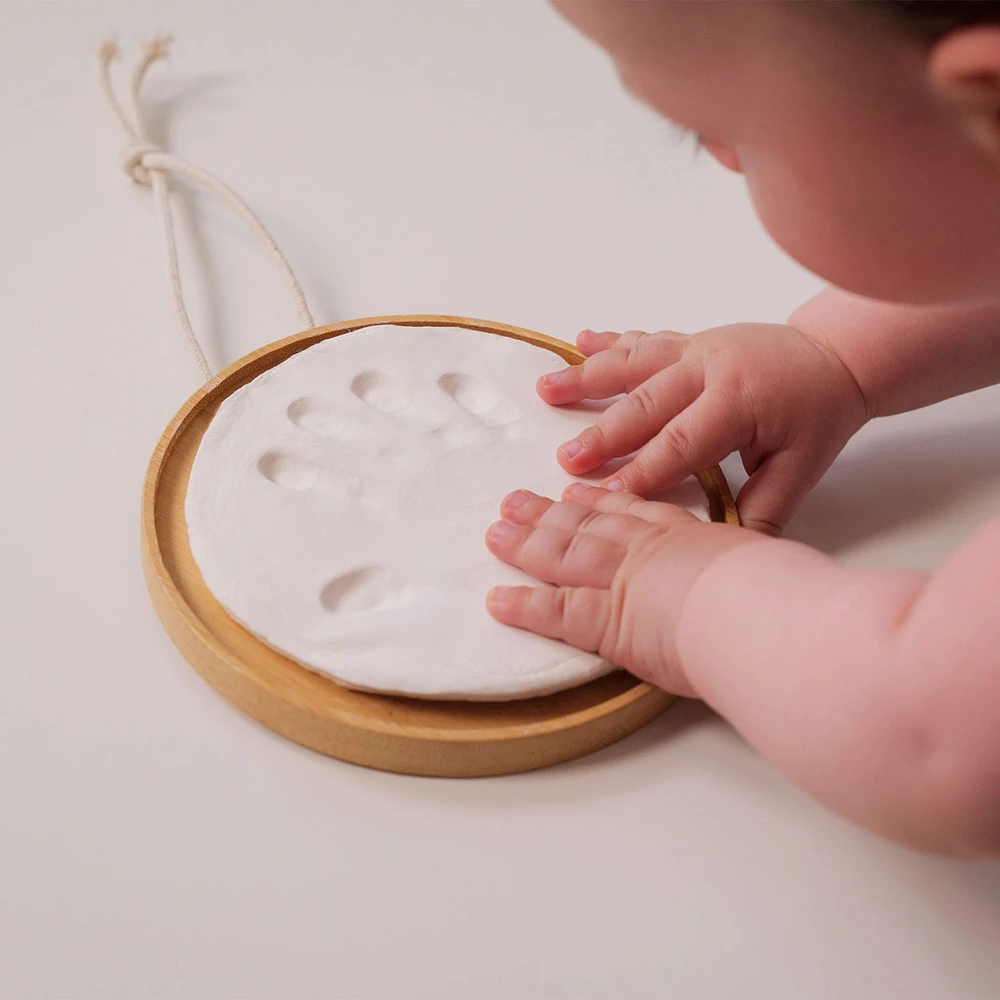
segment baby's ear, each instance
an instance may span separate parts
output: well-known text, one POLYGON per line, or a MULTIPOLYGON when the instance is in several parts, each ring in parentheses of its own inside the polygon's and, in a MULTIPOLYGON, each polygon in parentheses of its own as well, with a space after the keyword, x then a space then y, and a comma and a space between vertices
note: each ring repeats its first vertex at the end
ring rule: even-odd
POLYGON ((936 96, 957 114, 972 139, 990 153, 1000 166, 1000 24, 989 24, 953 31, 935 43, 930 53, 928 64, 929 81, 936 96))

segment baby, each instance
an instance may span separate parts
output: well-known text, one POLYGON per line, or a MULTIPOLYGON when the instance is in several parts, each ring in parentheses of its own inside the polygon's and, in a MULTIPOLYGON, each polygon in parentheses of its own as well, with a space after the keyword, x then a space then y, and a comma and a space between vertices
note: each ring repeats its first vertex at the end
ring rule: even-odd
POLYGON ((557 454, 563 469, 580 476, 634 451, 638 454, 600 488, 572 485, 558 502, 522 490, 507 496, 486 540, 492 552, 546 585, 494 589, 487 604, 497 620, 590 650, 669 691, 706 700, 801 787, 852 820, 909 845, 959 855, 1000 855, 1000 518, 969 541, 936 573, 850 569, 801 544, 774 538, 847 442, 866 422, 1000 382, 1000 2, 773 2, 624 2, 563 0, 560 13, 610 53, 626 88, 654 109, 697 135, 703 148, 728 168, 744 174, 757 211, 772 236, 788 253, 833 284, 780 325, 740 324, 698 333, 580 333, 586 363, 542 378, 537 391, 552 406, 626 394, 557 454), (738 497, 744 528, 703 523, 676 507, 642 499, 739 450, 750 478, 738 497))

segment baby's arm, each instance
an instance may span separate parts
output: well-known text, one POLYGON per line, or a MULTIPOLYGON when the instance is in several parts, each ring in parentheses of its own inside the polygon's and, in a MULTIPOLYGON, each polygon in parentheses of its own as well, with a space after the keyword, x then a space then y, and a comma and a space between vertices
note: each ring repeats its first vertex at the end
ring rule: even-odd
POLYGON ((802 306, 789 318, 789 325, 827 343, 854 376, 865 398, 870 416, 885 416, 911 410, 1000 382, 1000 301, 978 305, 919 307, 873 302, 830 287, 802 306))
POLYGON ((506 499, 486 541, 495 555, 546 582, 550 586, 498 588, 490 594, 489 609, 498 620, 591 650, 672 692, 704 698, 804 789, 848 817, 901 842, 947 853, 1000 855, 1000 539, 1000 519, 969 542, 937 574, 849 569, 805 546, 726 525, 702 523, 680 508, 574 483, 559 503, 520 490, 506 499))
POLYGON ((768 532, 778 532, 850 438, 869 418, 915 407, 1000 381, 1000 303, 973 307, 923 308, 883 305, 830 289, 796 311, 788 325, 739 324, 686 336, 674 333, 580 334, 579 345, 590 356, 584 364, 544 377, 538 386, 541 397, 555 406, 624 393, 595 423, 559 450, 559 462, 575 476, 592 472, 612 459, 638 452, 607 485, 648 497, 739 450, 749 476, 738 501, 745 524, 768 532))
POLYGON ((797 783, 838 811, 883 834, 925 848, 955 853, 1000 854, 1000 590, 1000 521, 995 521, 971 540, 935 575, 849 569, 800 544, 774 540, 741 547, 714 561, 696 582, 685 602, 678 631, 679 658, 690 685, 797 783))

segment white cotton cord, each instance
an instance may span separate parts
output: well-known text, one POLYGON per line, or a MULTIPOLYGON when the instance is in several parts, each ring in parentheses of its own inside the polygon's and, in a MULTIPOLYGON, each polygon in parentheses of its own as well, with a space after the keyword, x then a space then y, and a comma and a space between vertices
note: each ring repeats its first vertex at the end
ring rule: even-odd
POLYGON ((167 175, 173 173, 187 178, 209 189, 231 205, 261 242, 290 289, 302 327, 307 330, 315 325, 301 287, 286 259, 259 218, 233 190, 219 179, 187 162, 166 153, 149 140, 140 99, 141 87, 149 68, 154 62, 166 58, 171 40, 169 36, 160 36, 143 44, 141 57, 132 71, 128 91, 128 110, 123 106, 114 89, 110 68, 120 53, 117 43, 109 40, 100 47, 101 85, 108 103, 125 133, 126 144, 122 157, 122 168, 136 184, 151 187, 160 221, 173 306, 178 326, 195 359, 203 378, 208 381, 213 375, 203 350, 194 332, 184 300, 167 175))

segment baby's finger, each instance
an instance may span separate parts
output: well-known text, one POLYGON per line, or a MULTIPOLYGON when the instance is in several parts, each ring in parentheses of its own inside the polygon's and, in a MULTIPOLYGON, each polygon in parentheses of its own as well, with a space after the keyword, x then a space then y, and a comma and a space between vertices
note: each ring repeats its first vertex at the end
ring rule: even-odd
MULTIPOLYGON (((517 490, 505 497, 501 504, 500 511, 502 519, 510 524, 531 527, 539 526, 560 530, 570 533, 588 529, 588 522, 595 519, 596 512, 590 507, 578 503, 558 502, 537 495, 527 490, 517 490)), ((617 537, 614 533, 608 537, 617 537)))
POLYGON ((586 588, 525 587, 496 587, 487 597, 487 607, 491 615, 499 622, 549 637, 562 640, 577 648, 592 652, 599 650, 610 619, 610 593, 606 590, 586 588))
POLYGON ((543 376, 538 380, 537 390, 542 399, 553 405, 562 405, 588 399, 606 399, 635 389, 656 373, 678 361, 683 351, 684 342, 678 339, 646 336, 631 342, 625 334, 615 346, 592 356, 584 364, 543 376))
MULTIPOLYGON (((635 517, 626 511, 624 504, 607 504, 600 508, 595 505, 565 501, 556 502, 524 490, 518 490, 508 496, 501 505, 501 517, 509 524, 527 527, 540 527, 569 533, 589 533, 625 545, 631 543, 637 530, 647 523, 660 523, 667 518, 635 517)), ((583 487, 598 494, 608 492, 599 489, 583 487)), ((623 494, 606 494, 610 498, 620 498, 623 494)), ((658 507, 669 507, 664 504, 649 504, 658 507)))
POLYGON ((695 517, 689 511, 671 504, 643 499, 637 495, 625 492, 614 492, 580 483, 573 483, 564 492, 564 499, 599 512, 618 514, 626 514, 652 524, 663 524, 695 517))
POLYGON ((564 469, 574 475, 582 475, 601 467, 612 459, 630 454, 652 439, 665 425, 694 401, 703 390, 702 372, 687 365, 676 365, 658 372, 603 412, 594 424, 557 450, 557 459, 564 469))
POLYGON ((767 457, 750 477, 739 493, 737 503, 742 523, 746 527, 768 535, 780 535, 798 506, 815 483, 816 476, 807 474, 804 461, 798 456, 790 452, 779 452, 767 457))
POLYGON ((528 490, 516 490, 506 496, 501 503, 500 508, 501 519, 513 524, 528 525, 535 525, 548 510, 555 506, 556 502, 546 497, 540 496, 528 490))
POLYGON ((610 331, 598 333, 591 330, 582 331, 577 340, 577 346, 584 353, 590 356, 612 347, 630 347, 643 338, 650 336, 647 332, 633 329, 620 334, 610 331), (580 344, 583 337, 584 344, 580 344))
POLYGON ((580 351, 589 357, 614 345, 619 340, 620 334, 612 332, 596 332, 592 330, 586 329, 579 333, 576 339, 576 344, 580 351))
POLYGON ((494 555, 508 563, 522 569, 541 580, 561 586, 608 587, 626 554, 626 546, 620 542, 588 532, 575 532, 554 528, 513 525, 506 522, 496 522, 487 533, 487 546, 494 555))
POLYGON ((657 435, 641 449, 633 460, 619 470, 603 484, 609 490, 645 495, 657 489, 672 487, 689 476, 716 464, 743 445, 743 429, 732 405, 719 394, 702 393, 699 397, 665 425, 657 435))

